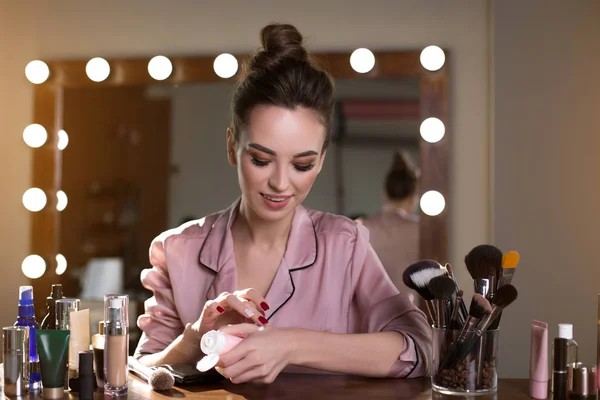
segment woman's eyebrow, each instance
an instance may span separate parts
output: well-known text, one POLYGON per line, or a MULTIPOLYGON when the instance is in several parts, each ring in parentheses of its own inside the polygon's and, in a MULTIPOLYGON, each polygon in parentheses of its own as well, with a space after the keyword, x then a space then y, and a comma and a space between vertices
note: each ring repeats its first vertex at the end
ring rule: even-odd
MULTIPOLYGON (((247 146, 262 152, 270 155, 275 156, 277 155, 276 152, 268 148, 256 143, 251 143, 247 146)), ((318 155, 318 152, 317 152, 313 150, 307 150, 309 151, 302 152, 295 155, 294 154, 294 158, 306 157, 309 156, 318 155)))

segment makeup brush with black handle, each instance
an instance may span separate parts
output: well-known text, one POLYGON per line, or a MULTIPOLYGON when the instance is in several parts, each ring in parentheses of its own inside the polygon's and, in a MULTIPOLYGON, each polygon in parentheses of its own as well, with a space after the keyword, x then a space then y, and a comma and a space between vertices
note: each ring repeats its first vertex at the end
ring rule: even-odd
MULTIPOLYGON (((460 330, 464 322, 459 319, 462 317, 458 311, 460 307, 457 305, 462 303, 464 305, 463 297, 464 293, 463 290, 458 290, 455 297, 455 303, 452 309, 451 319, 450 324, 450 330, 460 330)), ((466 322, 466 317, 464 319, 466 322)), ((466 315, 468 316, 468 312, 466 315)))
MULTIPOLYGON (((458 340, 456 348, 452 355, 453 359, 449 361, 448 365, 451 366, 455 365, 463 360, 471 350, 477 341, 500 314, 500 312, 516 300, 518 293, 515 287, 511 285, 506 285, 499 289, 494 300, 495 303, 491 306, 491 312, 484 316, 478 323, 475 329, 466 333, 462 342, 458 340)), ((488 355, 492 354, 496 351, 492 347, 486 346, 488 355)))
POLYGON ((487 295, 485 297, 489 300, 494 297, 497 287, 498 277, 500 276, 502 263, 503 254, 497 247, 487 244, 474 247, 465 257, 465 263, 469 272, 474 280, 488 279, 489 283, 487 295))
POLYGON ((452 311, 452 298, 456 291, 456 285, 453 279, 446 275, 443 275, 432 278, 427 285, 427 287, 435 298, 434 303, 434 307, 436 314, 437 321, 436 319, 434 326, 440 329, 448 329, 450 325, 450 319, 452 311))
POLYGON ((425 304, 432 324, 437 320, 433 306, 434 297, 427 287, 427 283, 434 277, 443 275, 447 272, 436 260, 421 260, 410 265, 403 273, 403 283, 409 288, 414 290, 425 300, 425 304))
MULTIPOLYGON (((467 318, 468 312, 467 308, 461 296, 460 295, 460 299, 457 295, 457 303, 460 308, 461 315, 464 321, 467 318)), ((454 277, 453 268, 450 263, 445 263, 445 267, 448 272, 450 277, 455 281, 457 293, 461 290, 455 276, 454 277)))
POLYGON ((439 371, 452 367, 455 363, 459 362, 457 354, 469 336, 473 332, 480 320, 480 319, 491 312, 492 308, 488 300, 480 294, 474 294, 469 309, 469 315, 464 325, 457 338, 449 349, 442 357, 442 361, 439 366, 439 371))

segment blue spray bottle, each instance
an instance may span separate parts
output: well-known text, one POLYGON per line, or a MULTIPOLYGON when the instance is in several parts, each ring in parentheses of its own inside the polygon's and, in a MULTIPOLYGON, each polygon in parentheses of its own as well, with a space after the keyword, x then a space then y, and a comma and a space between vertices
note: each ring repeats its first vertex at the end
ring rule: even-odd
POLYGON ((33 292, 32 286, 19 286, 19 296, 18 317, 14 326, 30 327, 30 385, 29 387, 30 391, 35 391, 40 389, 41 383, 41 378, 37 348, 36 337, 36 330, 40 328, 35 319, 34 313, 33 292))

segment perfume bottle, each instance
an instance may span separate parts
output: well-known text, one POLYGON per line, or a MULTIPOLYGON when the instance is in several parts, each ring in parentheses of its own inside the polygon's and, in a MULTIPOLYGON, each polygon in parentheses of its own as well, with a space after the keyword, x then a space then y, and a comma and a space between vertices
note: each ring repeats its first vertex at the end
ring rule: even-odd
MULTIPOLYGON (((566 339, 567 346, 566 355, 566 360, 568 372, 567 377, 567 390, 572 390, 572 370, 577 366, 578 360, 578 346, 577 342, 573 338, 573 325, 569 323, 560 323, 558 326, 558 338, 566 339)), ((551 378, 551 386, 553 392, 554 390, 554 373, 551 378)), ((555 349, 553 345, 552 352, 552 361, 555 357, 555 349)))
POLYGON ((128 389, 128 371, 129 337, 128 314, 129 299, 127 295, 104 295, 104 333, 105 337, 104 362, 104 390, 105 394, 118 396, 126 394, 128 389))

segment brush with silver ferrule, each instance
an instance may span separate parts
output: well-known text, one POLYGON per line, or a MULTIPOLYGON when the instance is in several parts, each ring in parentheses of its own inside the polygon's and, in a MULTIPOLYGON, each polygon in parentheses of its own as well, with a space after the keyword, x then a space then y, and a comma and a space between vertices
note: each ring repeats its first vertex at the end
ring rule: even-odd
POLYGON ((518 293, 517 289, 512 285, 508 284, 503 286, 498 289, 492 303, 492 307, 491 312, 479 321, 478 325, 476 330, 481 331, 487 330, 497 319, 500 315, 503 310, 509 305, 516 300, 518 293))
MULTIPOLYGON (((450 320, 450 329, 453 330, 461 329, 463 321, 460 320, 462 317, 460 313, 458 312, 459 308, 458 304, 464 304, 463 299, 464 294, 463 290, 458 290, 455 297, 454 304, 450 320)), ((463 320, 466 321, 466 316, 463 320)), ((466 315, 468 316, 468 312, 466 315)))
POLYGON ((497 247, 490 245, 479 245, 472 249, 465 257, 465 264, 470 274, 474 280, 483 279, 494 280, 494 282, 490 282, 489 290, 495 291, 496 287, 491 288, 492 283, 497 284, 497 278, 501 272, 502 258, 503 256, 501 251, 497 247), (493 267, 494 272, 490 271, 493 267))
POLYGON ((509 251, 503 255, 502 264, 502 271, 501 269, 498 285, 500 287, 511 283, 520 259, 520 254, 516 251, 509 251))
POLYGON ((453 367, 462 360, 458 358, 462 351, 464 344, 473 333, 480 319, 491 312, 491 306, 488 300, 480 294, 475 294, 472 299, 469 310, 469 315, 462 329, 458 335, 457 339, 453 342, 448 351, 445 352, 439 365, 439 371, 453 367))
POLYGON ((434 307, 436 315, 435 328, 446 329, 450 326, 450 321, 452 302, 452 298, 456 291, 456 285, 453 279, 446 275, 443 275, 432 278, 427 285, 427 287, 435 298, 434 303, 434 307))
MULTIPOLYGON (((468 311, 464 302, 462 298, 462 296, 461 295, 459 299, 457 295, 457 304, 460 308, 460 312, 463 320, 467 319, 468 311)), ((453 272, 453 268, 450 263, 445 263, 445 267, 448 272, 449 276, 453 279, 456 285, 457 294, 460 289, 458 282, 453 272)))
POLYGON ((406 286, 414 290, 424 299, 432 325, 436 320, 436 316, 433 306, 433 301, 435 297, 431 293, 427 287, 427 283, 433 278, 437 276, 445 275, 447 271, 435 260, 422 260, 410 265, 403 273, 403 281, 406 286))

